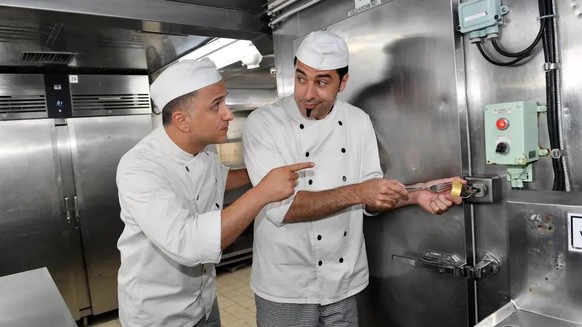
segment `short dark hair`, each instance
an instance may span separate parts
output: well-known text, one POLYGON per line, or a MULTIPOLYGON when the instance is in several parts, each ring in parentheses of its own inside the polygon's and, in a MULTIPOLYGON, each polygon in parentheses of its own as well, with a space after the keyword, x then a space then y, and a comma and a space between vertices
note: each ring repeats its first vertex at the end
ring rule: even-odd
MULTIPOLYGON (((343 78, 348 72, 349 69, 347 68, 350 66, 346 66, 341 68, 336 69, 337 74, 338 73, 340 81, 341 82, 343 78)), ((297 57, 294 57, 293 63, 294 65, 295 66, 297 62, 297 57)))
POLYGON ((193 91, 174 99, 165 105, 162 111, 162 122, 164 126, 170 125, 172 118, 172 114, 176 111, 184 108, 189 105, 189 101, 193 100, 194 97, 197 93, 197 91, 193 91))

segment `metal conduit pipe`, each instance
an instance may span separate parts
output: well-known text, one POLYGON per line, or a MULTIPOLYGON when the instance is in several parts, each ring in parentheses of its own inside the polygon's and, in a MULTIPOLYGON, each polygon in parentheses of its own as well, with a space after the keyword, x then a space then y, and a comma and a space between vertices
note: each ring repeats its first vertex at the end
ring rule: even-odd
POLYGON ((271 8, 275 7, 284 2, 288 0, 276 0, 271 2, 267 4, 268 11, 271 11, 271 8))
POLYGON ((283 9, 296 2, 300 0, 288 0, 288 1, 278 4, 279 5, 272 9, 267 12, 268 15, 272 17, 273 13, 280 11, 283 9))
MULTIPOLYGON (((563 119, 563 110, 561 93, 562 89, 561 84, 561 68, 556 70, 556 95, 558 116, 557 118, 559 133, 559 144, 561 151, 565 150, 564 138, 563 119)), ((552 23, 554 27, 554 38, 557 46, 555 48, 555 58, 560 61, 561 65, 560 40, 558 26, 557 17, 552 18, 552 23)), ((570 174, 566 158, 563 154, 560 160, 562 161, 565 184, 565 191, 571 191, 570 174)), ((557 5, 557 1, 553 1, 553 11, 556 15, 558 12, 557 5)))
POLYGON ((278 17, 269 23, 269 26, 272 27, 276 24, 282 21, 288 17, 309 7, 310 7, 315 4, 322 1, 323 0, 313 0, 295 8, 278 17))

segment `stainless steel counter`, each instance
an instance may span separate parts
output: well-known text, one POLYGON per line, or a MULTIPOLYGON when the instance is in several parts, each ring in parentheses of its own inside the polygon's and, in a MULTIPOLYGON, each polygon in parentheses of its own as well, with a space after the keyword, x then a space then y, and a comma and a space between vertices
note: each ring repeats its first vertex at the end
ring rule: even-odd
POLYGON ((5 276, 0 278, 0 327, 56 326, 63 327, 75 327, 77 326, 71 315, 52 278, 46 268, 41 268, 21 273, 5 276))
POLYGON ((582 325, 555 318, 555 317, 546 316, 522 310, 517 307, 513 301, 511 301, 475 326, 476 327, 557 327, 581 327, 582 325))

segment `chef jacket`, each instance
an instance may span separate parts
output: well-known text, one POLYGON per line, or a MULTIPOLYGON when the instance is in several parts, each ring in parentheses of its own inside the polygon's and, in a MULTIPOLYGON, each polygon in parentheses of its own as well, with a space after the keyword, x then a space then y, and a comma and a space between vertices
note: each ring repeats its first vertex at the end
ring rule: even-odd
MULTIPOLYGON (((294 195, 288 199, 268 205, 259 214, 254 223, 253 263, 251 277, 251 287, 258 296, 278 303, 328 304, 338 302, 363 290, 368 285, 368 268, 363 233, 363 205, 354 205, 320 220, 306 222, 285 224, 283 220, 294 199, 294 195)), ((348 185, 383 176, 380 166, 376 137, 369 116, 360 109, 337 99, 331 112, 322 120, 307 119, 301 115, 293 97, 286 97, 273 104, 257 109, 248 117, 243 137, 245 163, 254 186, 273 168, 298 162, 315 161, 315 168, 301 171, 296 191, 321 191, 348 185)))
POLYGON ((183 151, 169 137, 162 126, 144 138, 121 159, 117 172, 117 181, 122 220, 126 225, 117 243, 121 254, 121 265, 118 275, 119 318, 123 326, 190 326, 209 315, 216 297, 214 263, 219 262, 221 255, 221 213, 228 169, 220 164, 215 152, 210 148, 195 155, 183 151))

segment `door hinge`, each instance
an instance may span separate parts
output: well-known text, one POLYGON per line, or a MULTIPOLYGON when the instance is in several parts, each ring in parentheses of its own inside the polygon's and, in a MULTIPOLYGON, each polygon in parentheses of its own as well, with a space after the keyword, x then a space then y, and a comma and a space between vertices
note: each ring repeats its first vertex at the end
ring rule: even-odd
POLYGON ((459 278, 463 278, 473 280, 484 278, 494 275, 499 269, 499 261, 489 253, 484 253, 481 260, 476 265, 472 266, 468 265, 463 261, 459 259, 454 255, 433 251, 428 251, 420 255, 419 259, 412 259, 396 255, 391 256, 393 260, 439 273, 453 276, 459 278))
POLYGON ((79 227, 79 216, 78 207, 77 196, 70 196, 64 198, 65 210, 66 220, 68 225, 72 228, 78 229, 79 227))

